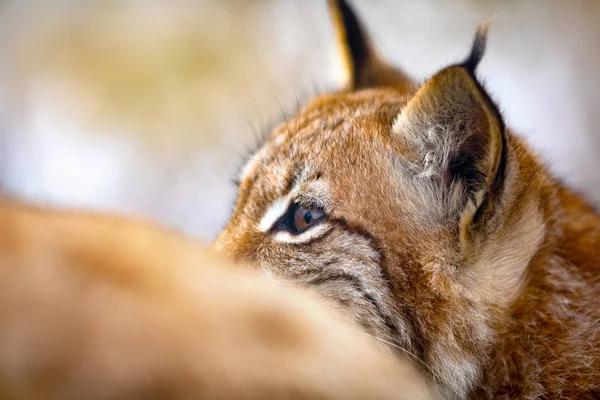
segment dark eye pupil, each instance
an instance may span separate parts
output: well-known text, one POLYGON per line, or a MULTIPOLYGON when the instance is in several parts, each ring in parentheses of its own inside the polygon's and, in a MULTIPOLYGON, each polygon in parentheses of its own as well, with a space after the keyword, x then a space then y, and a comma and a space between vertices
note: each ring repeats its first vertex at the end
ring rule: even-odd
POLYGON ((307 211, 304 216, 304 219, 307 225, 308 224, 311 222, 312 218, 312 213, 309 211, 307 211))

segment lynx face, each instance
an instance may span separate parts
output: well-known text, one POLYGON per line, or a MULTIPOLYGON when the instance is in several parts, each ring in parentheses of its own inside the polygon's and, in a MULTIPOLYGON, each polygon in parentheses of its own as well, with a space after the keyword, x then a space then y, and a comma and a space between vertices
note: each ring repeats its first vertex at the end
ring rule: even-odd
POLYGON ((420 86, 379 59, 353 13, 343 1, 330 1, 348 73, 347 90, 316 97, 294 117, 273 131, 262 147, 250 157, 241 174, 238 200, 231 219, 214 246, 278 279, 312 288, 388 346, 412 358, 445 389, 447 398, 464 398, 477 383, 498 326, 509 316, 509 307, 521 293, 528 278, 528 266, 544 240, 546 224, 539 193, 544 191, 546 176, 539 163, 518 138, 507 132, 497 109, 473 74, 485 47, 485 28, 479 30, 467 61, 445 68, 420 86))

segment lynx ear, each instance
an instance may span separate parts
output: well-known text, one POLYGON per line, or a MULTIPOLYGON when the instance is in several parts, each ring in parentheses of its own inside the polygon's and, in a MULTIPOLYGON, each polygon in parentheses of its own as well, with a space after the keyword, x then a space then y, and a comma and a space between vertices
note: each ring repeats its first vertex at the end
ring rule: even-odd
POLYGON ((343 84, 349 89, 360 89, 373 87, 390 86, 396 87, 404 92, 415 87, 415 83, 400 70, 391 66, 381 59, 371 43, 371 39, 352 9, 345 0, 328 0, 329 9, 333 21, 345 76, 343 84))
POLYGON ((479 26, 470 55, 463 63, 448 67, 435 75, 423 85, 403 109, 394 124, 393 129, 398 136, 404 139, 414 154, 413 164, 423 176, 430 177, 442 184, 443 189, 455 196, 462 196, 463 204, 471 203, 472 207, 472 219, 476 219, 487 205, 500 190, 503 173, 505 139, 504 126, 500 113, 485 91, 474 76, 474 72, 482 57, 485 49, 487 26, 479 26))

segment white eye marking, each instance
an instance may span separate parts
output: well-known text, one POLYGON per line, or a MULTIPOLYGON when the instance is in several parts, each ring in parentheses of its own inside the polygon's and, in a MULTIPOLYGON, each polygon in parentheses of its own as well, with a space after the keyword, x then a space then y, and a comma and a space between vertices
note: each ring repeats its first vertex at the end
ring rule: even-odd
POLYGON ((316 226, 301 233, 297 234, 292 234, 286 231, 280 231, 275 234, 274 239, 280 242, 289 243, 296 243, 294 244, 304 243, 308 242, 321 236, 329 229, 329 225, 325 222, 316 226))
POLYGON ((278 199, 272 203, 263 217, 259 225, 259 230, 262 232, 266 232, 271 229, 277 220, 282 217, 287 210, 290 205, 294 192, 292 190, 287 196, 278 199))
MULTIPOLYGON (((319 181, 315 181, 309 184, 297 182, 287 195, 276 200, 270 205, 261 220, 258 227, 259 231, 263 232, 267 232, 272 229, 274 225, 288 210, 292 203, 292 200, 301 192, 315 198, 323 199, 327 199, 327 186, 325 182, 319 181)), ((276 240, 289 243, 302 243, 313 239, 321 235, 328 229, 329 225, 319 223, 319 225, 311 228, 299 234, 294 234, 287 232, 278 232, 272 237, 276 240)), ((302 176, 298 179, 302 180, 302 176)))

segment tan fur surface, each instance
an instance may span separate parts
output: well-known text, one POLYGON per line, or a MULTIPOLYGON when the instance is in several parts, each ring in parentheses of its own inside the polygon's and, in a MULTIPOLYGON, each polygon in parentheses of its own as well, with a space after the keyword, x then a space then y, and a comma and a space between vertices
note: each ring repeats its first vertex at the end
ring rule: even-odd
POLYGON ((338 37, 342 40, 341 47, 346 63, 350 65, 348 90, 315 97, 298 114, 274 130, 260 149, 250 156, 241 176, 238 200, 230 222, 215 242, 214 247, 255 266, 269 277, 310 287, 396 352, 409 357, 444 389, 444 398, 593 399, 600 397, 600 219, 598 212, 554 178, 539 159, 519 137, 504 128, 501 116, 473 73, 485 47, 485 32, 479 32, 467 62, 443 69, 420 86, 408 84, 399 69, 396 84, 390 82, 389 66, 362 48, 370 43, 363 29, 357 29, 346 2, 330 0, 338 37), (279 231, 275 222, 291 204, 322 208, 328 216, 313 227, 297 234, 279 231))
POLYGON ((305 293, 271 283, 233 269, 223 260, 204 254, 202 247, 191 241, 143 222, 110 217, 42 210, 2 202, 0 211, 0 399, 12 400, 55 399, 423 399, 429 399, 417 372, 382 350, 357 328, 343 323, 321 303, 305 293))

